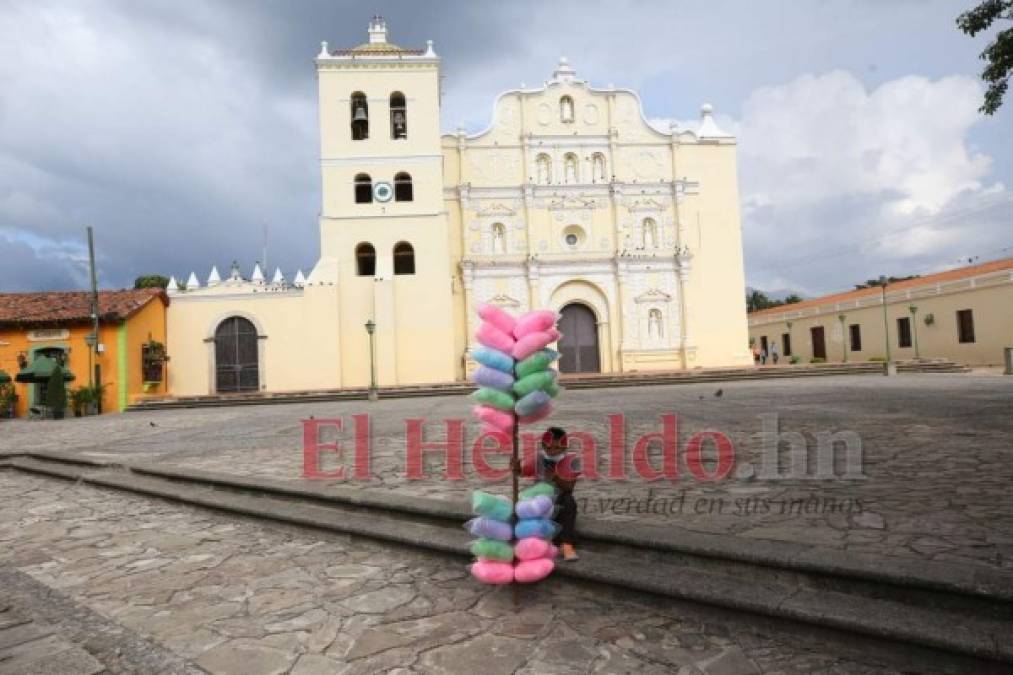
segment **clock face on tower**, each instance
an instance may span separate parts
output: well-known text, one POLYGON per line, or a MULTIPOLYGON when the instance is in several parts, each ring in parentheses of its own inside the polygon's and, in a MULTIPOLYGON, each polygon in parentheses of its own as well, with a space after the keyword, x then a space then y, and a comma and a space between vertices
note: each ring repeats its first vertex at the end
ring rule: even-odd
POLYGON ((378 182, 374 184, 373 191, 374 199, 379 202, 389 202, 393 195, 393 189, 390 183, 384 182, 378 182))

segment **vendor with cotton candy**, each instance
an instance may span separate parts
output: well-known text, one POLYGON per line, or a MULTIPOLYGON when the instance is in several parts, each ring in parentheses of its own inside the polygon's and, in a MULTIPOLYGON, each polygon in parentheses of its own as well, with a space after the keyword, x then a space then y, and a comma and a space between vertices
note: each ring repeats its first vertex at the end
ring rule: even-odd
POLYGON ((559 546, 565 561, 576 561, 579 557, 575 549, 576 538, 575 527, 577 512, 577 505, 573 495, 574 488, 582 470, 581 456, 568 452, 568 438, 564 429, 557 427, 550 427, 542 436, 540 449, 532 464, 524 466, 522 472, 525 476, 534 477, 540 482, 552 484, 556 489, 556 511, 554 519, 559 526, 559 530, 553 541, 559 546))

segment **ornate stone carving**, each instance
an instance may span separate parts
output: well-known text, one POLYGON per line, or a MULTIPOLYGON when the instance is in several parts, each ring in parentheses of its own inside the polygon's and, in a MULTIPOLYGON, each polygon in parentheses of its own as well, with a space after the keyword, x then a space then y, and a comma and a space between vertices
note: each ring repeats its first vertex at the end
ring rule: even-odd
POLYGON ((632 200, 628 205, 627 209, 632 212, 640 212, 644 211, 659 212, 668 208, 667 200, 663 201, 653 197, 644 197, 632 200))
POLYGON ((546 126, 551 123, 553 116, 553 108, 548 103, 544 102, 538 106, 536 117, 539 124, 543 126, 546 126))
POLYGON ((655 302, 661 302, 666 303, 671 302, 672 296, 657 288, 653 288, 633 298, 636 303, 655 302))
POLYGON ((488 299, 487 302, 501 307, 517 308, 521 306, 521 301, 506 294, 497 294, 488 299))
POLYGON ((581 209, 593 209, 597 208, 597 202, 592 198, 586 198, 582 196, 576 196, 567 195, 550 201, 548 207, 550 211, 581 209))
POLYGON ((497 217, 514 216, 516 211, 502 203, 497 202, 486 206, 481 206, 476 210, 476 214, 480 217, 497 217))

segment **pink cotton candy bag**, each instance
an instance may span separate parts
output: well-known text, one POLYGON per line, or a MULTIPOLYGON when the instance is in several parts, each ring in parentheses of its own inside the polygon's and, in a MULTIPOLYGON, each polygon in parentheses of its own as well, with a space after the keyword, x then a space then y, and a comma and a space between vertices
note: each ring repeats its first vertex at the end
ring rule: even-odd
POLYGON ((476 340, 483 345, 509 354, 513 349, 515 341, 509 334, 505 333, 493 325, 489 323, 484 322, 475 334, 476 340))
POLYGON ((536 310, 523 315, 517 320, 513 330, 514 337, 519 339, 532 332, 544 331, 555 325, 558 315, 553 310, 536 310))
POLYGON ((473 407, 473 412, 477 418, 484 423, 501 430, 508 432, 512 431, 513 425, 513 416, 511 413, 493 408, 491 406, 479 405, 473 407))
POLYGON ((513 568, 514 578, 518 583, 533 583, 541 580, 547 577, 554 569, 554 561, 547 558, 540 558, 532 560, 520 562, 513 568))
POLYGON ((482 303, 477 308, 477 313, 480 318, 507 334, 511 336, 516 325, 516 319, 511 315, 500 308, 490 304, 482 303))
POLYGON ((470 570, 474 577, 483 583, 494 585, 502 585, 512 583, 514 576, 514 569, 512 563, 482 559, 480 559, 471 565, 470 570))
POLYGON ((522 360, 539 351, 551 343, 558 339, 558 333, 553 328, 553 332, 545 331, 538 331, 529 333, 519 339, 512 348, 512 356, 518 360, 522 360))

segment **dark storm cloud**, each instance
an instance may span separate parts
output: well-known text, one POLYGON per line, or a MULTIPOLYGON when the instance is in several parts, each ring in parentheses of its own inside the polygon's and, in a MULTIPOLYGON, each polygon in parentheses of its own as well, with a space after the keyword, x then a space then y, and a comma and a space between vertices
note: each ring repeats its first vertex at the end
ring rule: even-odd
MULTIPOLYGON (((265 225, 270 233, 269 265, 281 265, 290 279, 298 266, 308 271, 317 257, 318 185, 314 58, 322 39, 338 47, 363 43, 369 17, 375 10, 392 17, 392 38, 413 47, 441 34, 440 52, 454 52, 476 66, 502 52, 507 37, 487 11, 468 3, 456 9, 449 20, 431 5, 415 2, 381 2, 365 11, 360 3, 202 3, 181 9, 177 2, 119 2, 77 8, 71 3, 44 3, 0 10, 0 37, 9 37, 4 55, 16 77, 0 96, 0 206, 0 229, 33 234, 33 242, 83 242, 84 225, 95 226, 103 284, 127 286, 136 275, 155 272, 183 275, 195 269, 202 278, 211 263, 223 266, 238 258, 246 273, 262 255, 265 225)), ((26 267, 0 264, 0 289, 61 287, 73 282, 74 275, 23 275, 26 267)), ((0 255, 15 251, 10 242, 0 242, 0 255)))

